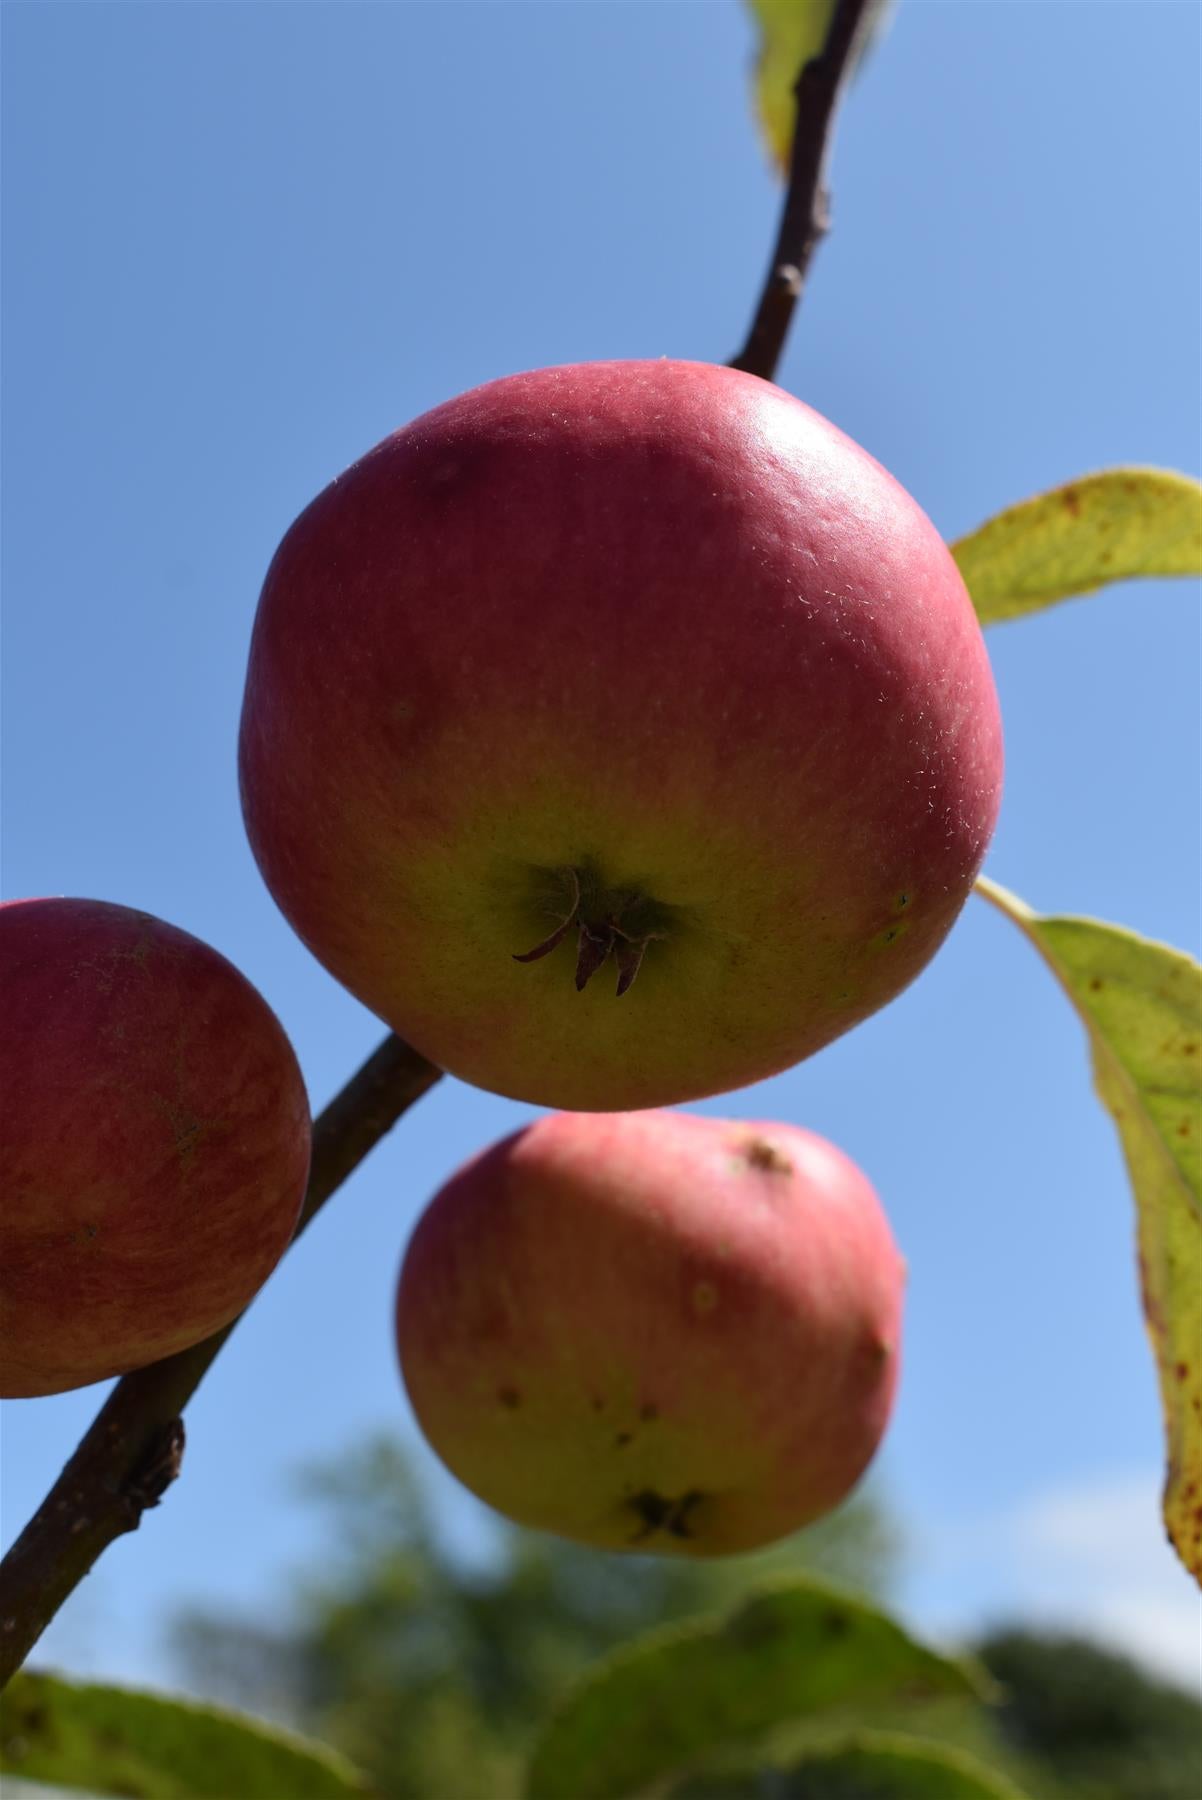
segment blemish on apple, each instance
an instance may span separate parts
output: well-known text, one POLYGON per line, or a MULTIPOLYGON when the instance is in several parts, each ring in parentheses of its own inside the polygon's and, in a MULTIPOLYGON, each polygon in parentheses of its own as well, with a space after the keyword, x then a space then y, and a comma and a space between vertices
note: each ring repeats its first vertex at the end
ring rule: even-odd
POLYGON ((884 950, 906 935, 910 923, 908 919, 898 919, 875 936, 870 942, 873 950, 884 950))
POLYGON ((774 1144, 762 1137, 754 1137, 745 1141, 741 1148, 742 1159, 753 1169, 769 1173, 787 1175, 793 1173, 793 1163, 774 1144))

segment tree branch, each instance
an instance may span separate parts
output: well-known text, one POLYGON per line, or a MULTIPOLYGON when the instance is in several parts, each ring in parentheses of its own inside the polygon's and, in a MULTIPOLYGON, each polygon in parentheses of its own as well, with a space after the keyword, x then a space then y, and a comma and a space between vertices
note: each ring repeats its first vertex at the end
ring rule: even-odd
POLYGON ((872 0, 836 0, 822 51, 802 66, 795 87, 797 109, 788 183, 777 241, 759 303, 745 344, 728 366, 773 380, 814 251, 830 227, 830 209, 827 172, 836 111, 872 0))
MULTIPOLYGON (((137 1527, 144 1511, 157 1504, 179 1472, 185 1441, 181 1412, 238 1321, 189 1349, 121 1378, 48 1495, 0 1564, 0 1688, 11 1678, 56 1612, 112 1541, 137 1527)), ((309 1183, 293 1243, 313 1217, 405 1111, 438 1081, 441 1073, 397 1037, 389 1035, 315 1121, 309 1183)))

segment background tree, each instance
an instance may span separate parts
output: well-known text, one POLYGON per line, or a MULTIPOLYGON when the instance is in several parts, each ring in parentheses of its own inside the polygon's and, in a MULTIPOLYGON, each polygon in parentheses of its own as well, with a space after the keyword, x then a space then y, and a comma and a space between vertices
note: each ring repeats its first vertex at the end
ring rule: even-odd
POLYGON ((615 1557, 498 1522, 491 1557, 471 1567, 449 1551, 424 1488, 399 1442, 379 1437, 302 1477, 300 1491, 325 1517, 319 1575, 302 1577, 285 1601, 283 1623, 274 1627, 199 1609, 176 1618, 172 1633, 174 1653, 187 1683, 224 1701, 275 1715, 337 1745, 374 1777, 390 1800, 504 1799, 517 1793, 531 1736, 571 1678, 605 1652, 651 1626, 728 1604, 756 1577, 813 1570, 883 1597, 889 1591, 901 1547, 896 1529, 879 1500, 863 1496, 777 1549, 738 1559, 698 1562, 650 1557, 615 1557))
POLYGON ((1012 1629, 993 1632, 978 1645, 978 1653, 1004 1689, 996 1723, 1002 1739, 1017 1752, 1053 1771, 1063 1792, 1087 1800, 1194 1800, 1202 1780, 1202 1709, 1194 1697, 1151 1677, 1131 1660, 1077 1636, 1012 1629))
MULTIPOLYGON (((450 1551, 423 1483, 399 1442, 380 1436, 303 1475, 298 1492, 324 1516, 318 1574, 303 1574, 284 1598, 279 1623, 268 1625, 215 1610, 181 1613, 171 1626, 172 1653, 186 1682, 216 1698, 269 1713, 334 1744, 369 1773, 389 1800, 517 1800, 530 1741, 572 1679, 598 1657, 645 1629, 693 1614, 721 1610, 764 1576, 814 1571, 887 1600, 895 1590, 905 1554, 903 1538, 883 1498, 872 1489, 779 1548, 748 1557, 699 1563, 648 1557, 615 1558, 498 1522, 491 1557, 470 1565, 450 1551)), ((1202 1709, 1194 1699, 1085 1639, 998 1629, 975 1648, 1004 1693, 991 1719, 948 1702, 924 1711, 921 1728, 1008 1770, 1036 1800, 1194 1800, 1202 1767, 1202 1709)), ((901 1707, 875 1721, 904 1729, 915 1724, 913 1708, 901 1707)))

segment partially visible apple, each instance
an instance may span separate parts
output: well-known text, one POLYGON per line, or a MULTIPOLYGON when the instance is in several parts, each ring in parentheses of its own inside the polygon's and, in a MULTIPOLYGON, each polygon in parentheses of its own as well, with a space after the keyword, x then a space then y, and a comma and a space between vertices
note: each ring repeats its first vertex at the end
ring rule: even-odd
POLYGON ((964 583, 934 527, 904 489, 834 426, 772 384, 727 368, 668 361, 580 365, 515 376, 461 395, 388 438, 325 490, 288 530, 265 581, 254 633, 241 730, 241 782, 248 835, 269 888, 298 933, 338 979, 435 1063, 485 1088, 544 1104, 596 1111, 660 1105, 749 1084, 810 1054, 897 995, 936 952, 966 898, 993 830, 1001 779, 1000 719, 986 652, 964 583))
POLYGON ((264 1282, 292 1236, 303 1197, 310 1155, 310 1119, 303 1080, 288 1039, 262 997, 224 957, 199 940, 141 911, 83 899, 30 899, 0 906, 0 990, 5 995, 0 1070, 5 1128, 0 1136, 0 1395, 31 1396, 59 1392, 132 1370, 197 1342, 235 1318, 264 1282))
POLYGON ((603 1548, 705 1556, 748 1550, 787 1535, 838 1505, 866 1468, 886 1427, 897 1376, 904 1267, 877 1199, 863 1172, 829 1142, 795 1127, 646 1112, 546 1116, 469 1163, 434 1198, 410 1242, 398 1287, 397 1332, 404 1379, 419 1422, 433 1448, 465 1485, 501 1512, 524 1524, 603 1548))

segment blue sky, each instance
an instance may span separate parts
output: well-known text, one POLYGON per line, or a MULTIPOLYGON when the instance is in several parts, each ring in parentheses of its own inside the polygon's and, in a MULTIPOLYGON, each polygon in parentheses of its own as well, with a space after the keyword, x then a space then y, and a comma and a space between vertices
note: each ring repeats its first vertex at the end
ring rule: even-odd
MULTIPOLYGON (((256 981, 292 1034, 317 1109, 382 1035, 292 937, 258 879, 238 818, 233 751, 247 644, 261 577, 280 534, 321 485, 388 430, 475 382, 543 363, 643 355, 723 360, 740 342, 775 230, 779 193, 748 112, 749 24, 734 0, 402 4, 14 4, 4 8, 4 894, 94 894, 151 909, 217 945, 256 981)), ((835 160, 836 230, 820 253, 779 379, 873 451, 952 536, 1039 487, 1120 461, 1199 469, 1199 10, 1187 0, 907 0, 846 105, 835 160)), ((879 1477, 911 1539, 903 1602, 912 1619, 940 1632, 1014 1613, 1081 1620, 1181 1670, 1196 1639, 1197 1597, 1159 1540, 1159 1403, 1137 1303, 1129 1193, 1113 1132, 1091 1097, 1082 1033, 1041 966, 1005 920, 973 901, 942 955, 902 1000, 807 1065, 703 1110, 801 1123, 830 1135, 867 1169, 887 1205, 911 1268, 903 1389, 879 1477)), ((261 1610, 319 1545, 288 1489, 292 1471, 384 1426, 412 1433, 390 1343, 394 1271, 418 1209, 456 1164, 531 1111, 446 1081, 370 1160, 273 1278, 191 1406, 185 1475, 136 1536, 115 1546, 45 1639, 42 1657, 99 1674, 165 1681, 160 1624, 174 1605, 197 1599, 261 1610)), ((1196 583, 1133 584, 990 634, 1007 731, 1008 787, 989 872, 1044 910, 1090 912, 1199 951, 1199 621, 1196 583)), ((92 1416, 100 1390, 4 1406, 3 1528, 11 1539, 92 1416)), ((444 1484, 448 1520, 468 1547, 481 1541, 482 1512, 444 1484)))

